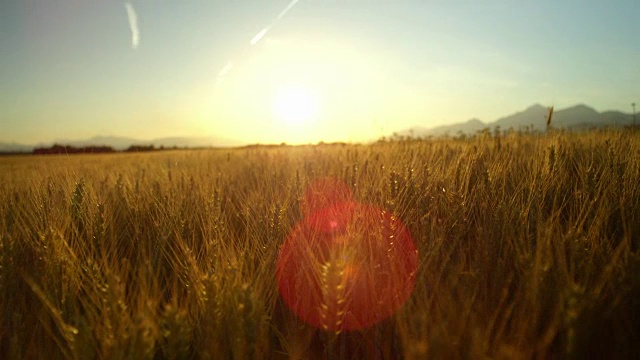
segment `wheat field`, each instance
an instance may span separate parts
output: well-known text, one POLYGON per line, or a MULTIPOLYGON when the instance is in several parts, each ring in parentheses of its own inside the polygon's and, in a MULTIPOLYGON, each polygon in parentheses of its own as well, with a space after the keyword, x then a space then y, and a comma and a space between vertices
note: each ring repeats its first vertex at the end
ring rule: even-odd
POLYGON ((252 147, 236 149, 180 150, 131 154, 48 156, 8 156, 0 158, 0 358, 156 359, 163 358, 241 359, 533 358, 640 357, 640 132, 628 129, 539 134, 485 133, 472 137, 420 140, 396 139, 365 145, 346 144, 305 146, 252 147), (301 200, 307 185, 322 177, 333 177, 347 184, 355 200, 387 210, 403 222, 418 247, 419 261, 414 291, 396 314, 366 329, 343 332, 319 330, 296 317, 281 300, 276 281, 276 260, 286 237, 303 217, 301 200))

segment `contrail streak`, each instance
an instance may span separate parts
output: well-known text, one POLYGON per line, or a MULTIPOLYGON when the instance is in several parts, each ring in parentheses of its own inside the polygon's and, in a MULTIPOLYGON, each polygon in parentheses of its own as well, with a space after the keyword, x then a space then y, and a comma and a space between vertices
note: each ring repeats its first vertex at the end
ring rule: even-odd
POLYGON ((127 14, 130 28, 131 32, 131 40, 132 48, 135 49, 138 47, 140 39, 140 34, 138 24, 136 11, 131 3, 125 3, 124 5, 126 9, 127 14))
POLYGON ((277 21, 281 19, 285 16, 287 12, 291 10, 300 0, 292 0, 281 12, 278 16, 276 20, 277 21))
POLYGON ((234 66, 232 62, 230 60, 220 71, 218 75, 218 77, 224 77, 233 67, 234 66))
MULTIPOLYGON (((300 0, 291 0, 288 4, 278 15, 272 22, 271 24, 264 28, 253 37, 250 41, 250 46, 254 46, 259 43, 264 36, 269 32, 271 28, 279 22, 300 0)), ((222 83, 224 79, 228 74, 233 69, 234 65, 232 61, 229 61, 219 72, 216 81, 216 88, 218 88, 222 83)), ((133 26, 132 28, 132 34, 133 32, 133 26)))
POLYGON ((233 68, 233 62, 229 61, 218 73, 218 78, 216 81, 216 87, 220 86, 224 80, 224 78, 233 68))
POLYGON ((274 21, 270 25, 266 27, 257 34, 251 39, 250 44, 252 46, 256 45, 267 33, 270 29, 288 13, 300 0, 292 0, 278 15, 274 21))
POLYGON ((250 42, 250 45, 256 45, 266 34, 270 28, 271 27, 267 27, 262 30, 256 35, 254 36, 250 42))
POLYGON ((234 65, 232 61, 228 61, 227 63, 218 73, 215 84, 215 88, 216 90, 220 88, 224 81, 224 79, 229 72, 233 69, 234 65))

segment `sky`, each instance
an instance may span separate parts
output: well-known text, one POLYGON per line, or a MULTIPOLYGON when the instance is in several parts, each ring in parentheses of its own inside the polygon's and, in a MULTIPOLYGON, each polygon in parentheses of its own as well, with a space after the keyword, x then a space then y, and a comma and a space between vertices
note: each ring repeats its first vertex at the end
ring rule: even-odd
POLYGON ((99 135, 149 139, 178 136, 224 138, 246 143, 312 143, 320 141, 367 141, 415 126, 430 127, 478 118, 486 122, 517 112, 537 103, 562 108, 584 103, 599 111, 618 110, 631 113, 631 102, 640 103, 640 4, 637 0, 441 1, 288 0, 254 1, 182 0, 99 1, 93 0, 3 0, 0 4, 0 141, 32 144, 63 139, 84 139, 99 135))

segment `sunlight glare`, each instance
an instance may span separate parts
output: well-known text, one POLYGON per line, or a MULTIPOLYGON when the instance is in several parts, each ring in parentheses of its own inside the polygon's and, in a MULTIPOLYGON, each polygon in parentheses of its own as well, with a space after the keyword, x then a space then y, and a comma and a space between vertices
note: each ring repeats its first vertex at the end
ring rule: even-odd
POLYGON ((272 104, 273 108, 273 112, 276 119, 283 122, 288 125, 303 125, 316 119, 318 115, 318 107, 319 103, 317 94, 310 89, 302 86, 288 86, 281 89, 275 93, 272 104))

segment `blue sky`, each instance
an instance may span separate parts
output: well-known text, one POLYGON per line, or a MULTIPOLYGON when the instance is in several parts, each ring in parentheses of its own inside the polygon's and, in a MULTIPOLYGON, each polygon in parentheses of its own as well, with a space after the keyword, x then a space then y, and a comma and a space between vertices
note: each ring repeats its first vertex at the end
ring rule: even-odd
POLYGON ((631 102, 640 103, 640 34, 638 1, 461 1, 366 1, 300 0, 278 21, 277 17, 291 1, 132 1, 139 29, 139 43, 134 47, 125 2, 69 0, 4 0, 0 6, 0 140, 26 143, 107 135, 128 136, 146 139, 168 136, 218 136, 248 142, 364 141, 413 126, 428 127, 478 118, 487 122, 537 103, 560 108, 583 102, 601 111, 615 109, 631 112, 631 102), (285 121, 272 111, 275 103, 296 102, 313 103, 313 109, 285 108, 296 121, 285 121), (255 46, 248 43, 267 26, 268 31, 255 46), (230 63, 234 65, 221 77, 221 70, 230 63))

